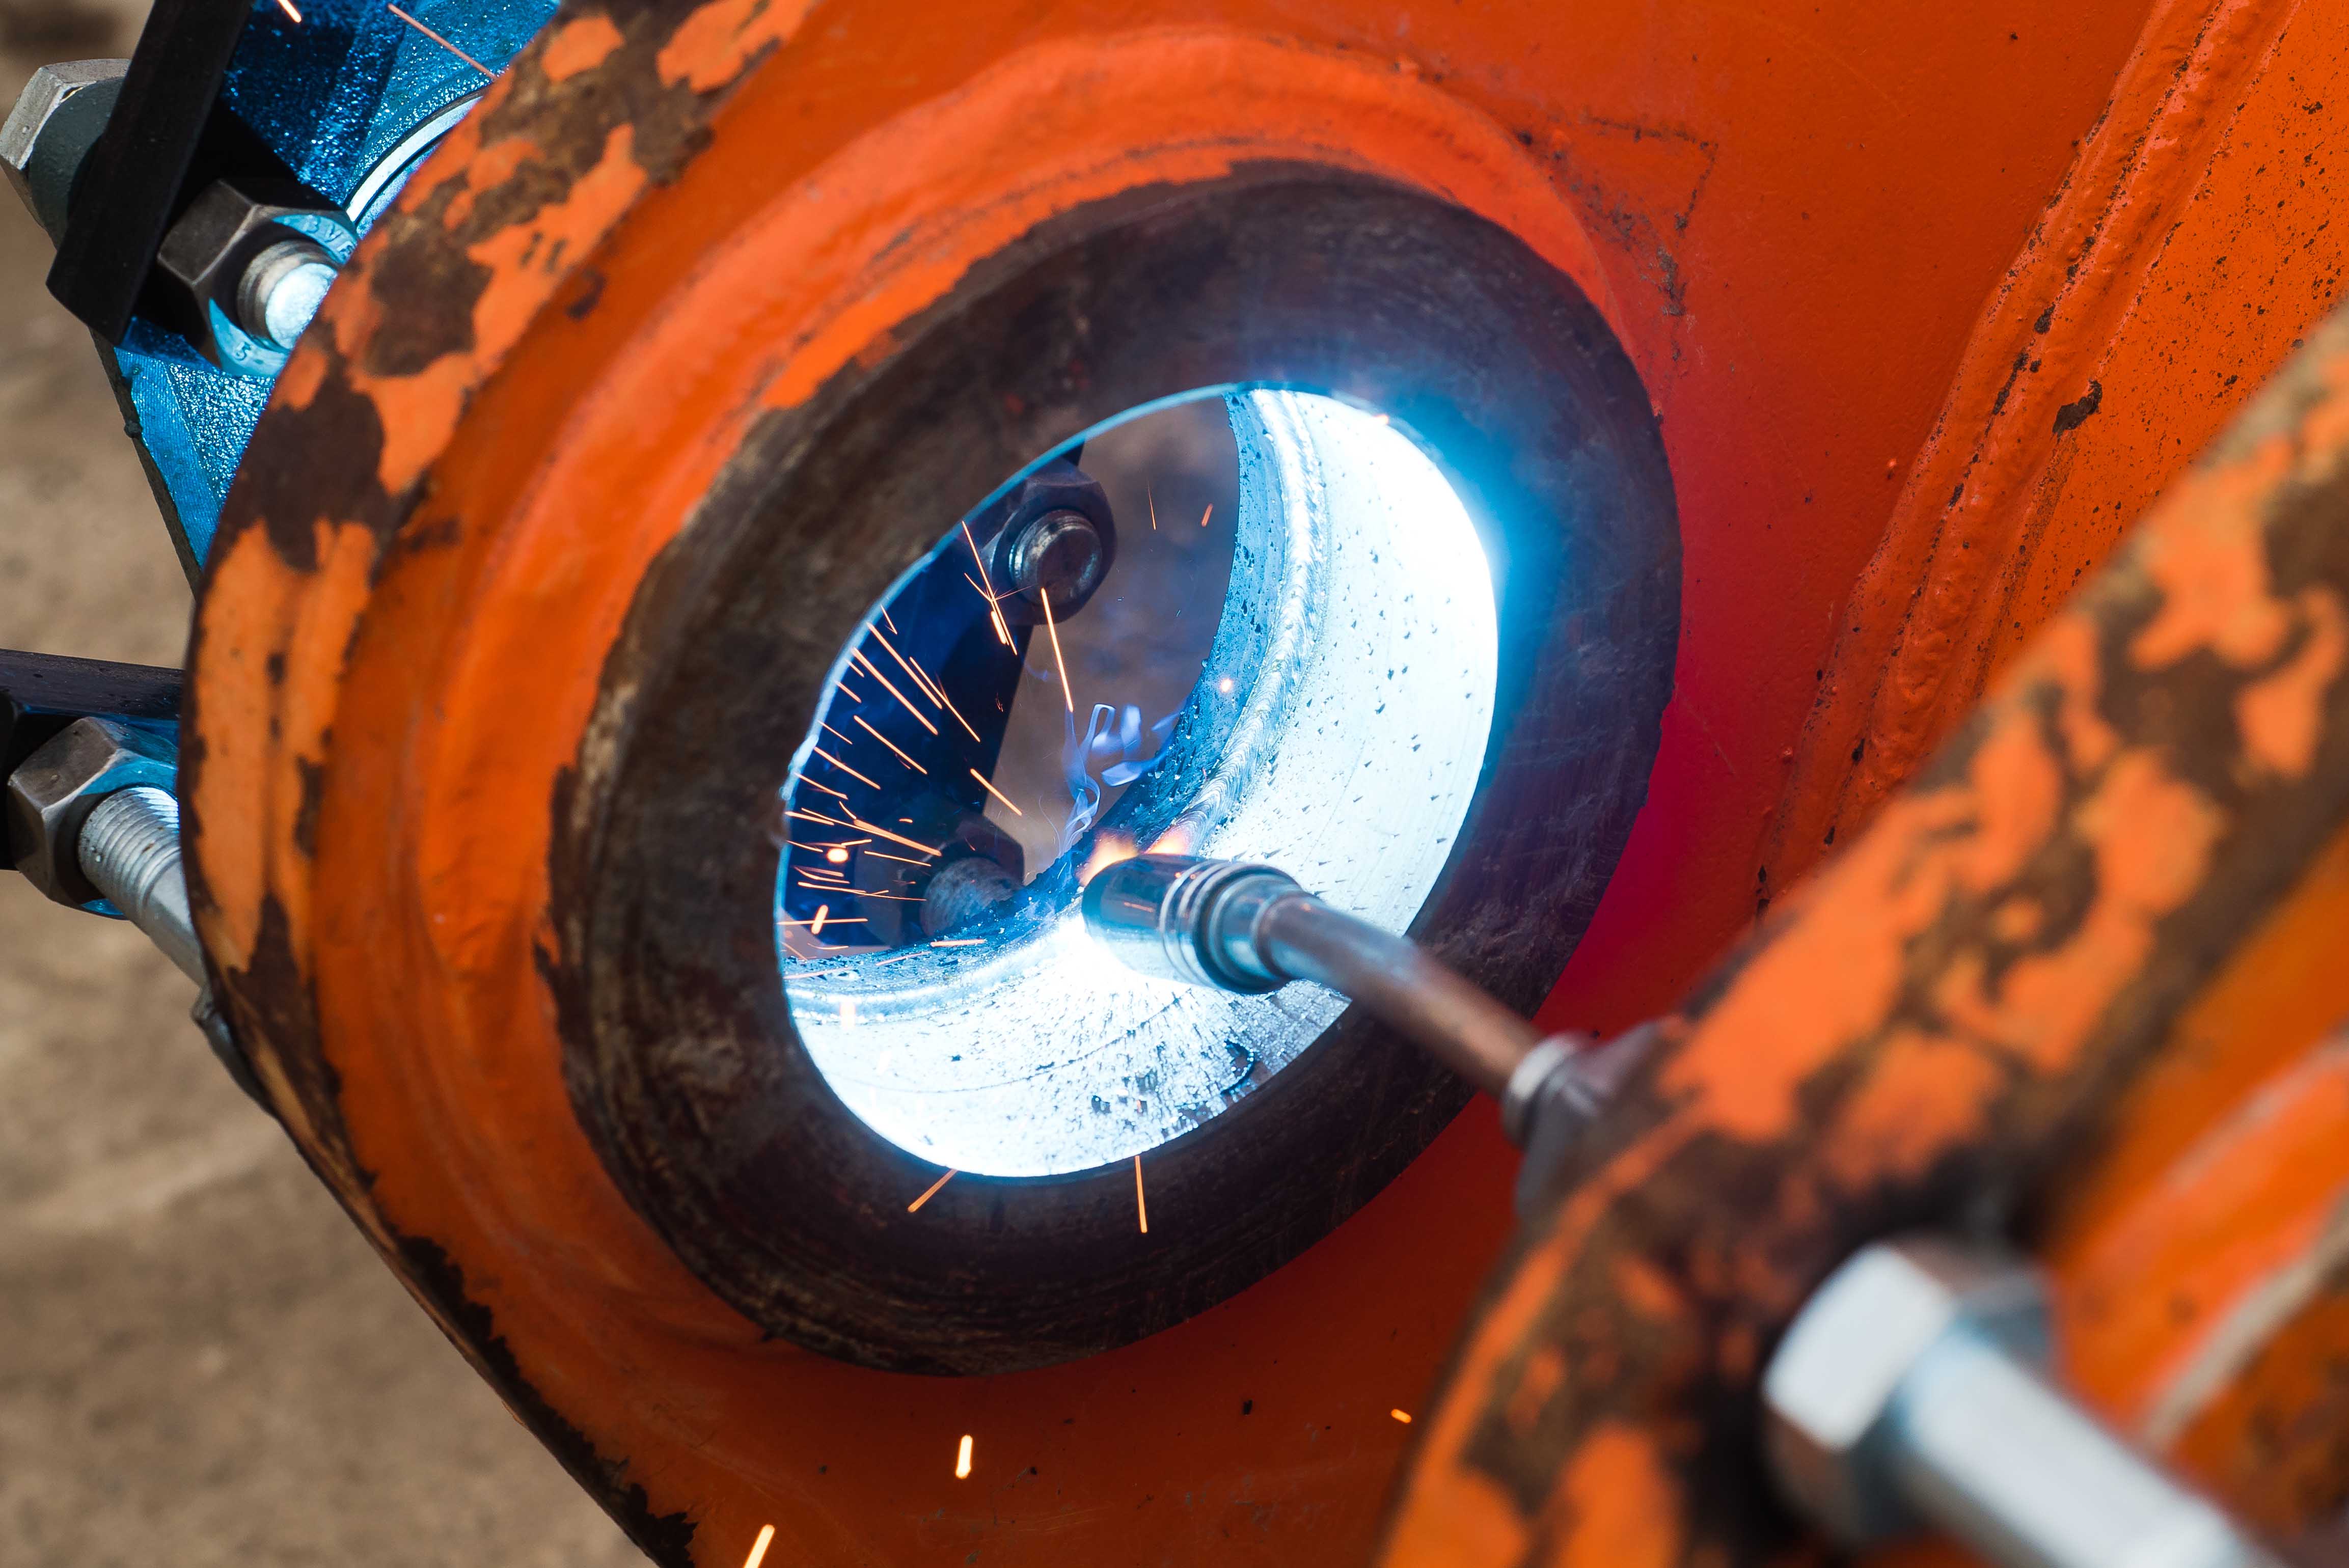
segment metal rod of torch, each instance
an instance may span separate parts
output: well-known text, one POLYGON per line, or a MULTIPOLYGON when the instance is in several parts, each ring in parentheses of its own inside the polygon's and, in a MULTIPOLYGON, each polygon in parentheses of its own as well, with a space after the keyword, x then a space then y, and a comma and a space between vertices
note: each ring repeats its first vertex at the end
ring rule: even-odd
POLYGON ((1082 912, 1091 934, 1131 968, 1158 976, 1239 993, 1265 992, 1299 979, 1322 985, 1357 1002, 1479 1089, 1500 1099, 1506 1131, 1533 1156, 1520 1198, 1526 1200, 1644 1053, 1650 1036, 1640 1029, 1600 1048, 1583 1036, 1545 1034, 1409 941, 1333 908, 1269 865, 1168 855, 1143 855, 1104 868, 1086 887, 1082 912))

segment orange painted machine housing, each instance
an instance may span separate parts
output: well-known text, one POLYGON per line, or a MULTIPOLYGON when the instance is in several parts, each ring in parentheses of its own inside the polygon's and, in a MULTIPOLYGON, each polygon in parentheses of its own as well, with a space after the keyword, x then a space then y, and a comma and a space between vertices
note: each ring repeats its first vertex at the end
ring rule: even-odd
MULTIPOLYGON (((1709 965, 1916 769, 2002 665, 2326 310, 2344 260, 2329 160, 2349 22, 2307 4, 2105 3, 2070 8, 1713 3, 1469 9, 1410 0, 963 4, 947 14, 875 0, 631 5, 571 4, 428 163, 359 253, 280 383, 225 515, 194 641, 190 819, 194 898, 217 984, 276 1109, 316 1168, 448 1336, 657 1561, 730 1565, 772 1523, 771 1563, 1294 1563, 1370 1560, 1402 1466, 1453 1347, 1508 1233, 1512 1155, 1488 1109, 1471 1109, 1391 1188, 1298 1260, 1216 1308, 1126 1348, 1040 1371, 946 1380, 867 1371, 765 1337, 692 1275, 620 1195, 574 1117, 543 972, 554 807, 634 592, 763 407, 791 406, 841 366, 888 356, 895 330, 1038 223, 1091 204, 1270 160, 1329 166, 1433 195, 1498 224, 1580 285, 1632 357, 1661 423, 1683 536, 1681 642, 1661 747, 1628 850, 1542 1021, 1608 1032, 1673 1009, 1709 965)), ((2082 1387, 2134 1420, 2194 1357, 2200 1318, 2119 1311, 2116 1280, 2227 1307, 2304 1245, 2314 1215, 2349 1183, 2302 1161, 2275 1219, 2171 1201, 2183 1157, 2239 1161, 2251 1190, 2308 1143, 2239 1129, 2279 1082, 2328 1092, 2320 1037, 2349 1007, 2311 944, 2340 888, 2330 859, 2240 962, 2265 1030, 2253 1072, 2223 982, 2178 1026, 2201 1046, 2137 1086, 2046 1234, 2082 1387)), ((2174 1435, 2177 1459, 2271 1528, 2305 1522, 2338 1472, 2244 1469, 2225 1434, 2261 1397, 2257 1365, 2174 1435)), ((1661 1528, 1612 1542, 1568 1530, 1542 1560, 1667 1563, 1682 1535, 1661 1528)))

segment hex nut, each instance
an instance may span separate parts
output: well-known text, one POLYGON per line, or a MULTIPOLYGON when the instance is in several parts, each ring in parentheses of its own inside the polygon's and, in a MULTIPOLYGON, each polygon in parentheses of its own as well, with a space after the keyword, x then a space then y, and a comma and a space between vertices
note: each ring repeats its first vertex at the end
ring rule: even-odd
POLYGON ((1904 1379, 1930 1349, 1952 1332, 1973 1330, 2027 1363, 2044 1363, 2047 1348, 2048 1310, 2044 1288, 2033 1269, 2011 1257, 1921 1236, 1873 1244, 1855 1255, 1816 1289, 1782 1340, 1763 1377, 1765 1445, 1780 1486, 1799 1507, 1848 1544, 1868 1544, 1920 1528, 1891 1474, 1889 1428, 1904 1379))
POLYGON ((1037 538, 1037 524, 1049 522, 1061 513, 1075 514, 1070 521, 1091 525, 1092 538, 1082 542, 1084 561, 1079 583, 1052 596, 1054 615, 1064 618, 1081 608, 1106 578, 1116 554, 1116 530, 1106 490, 1099 482, 1068 461, 1056 459, 1022 480, 1003 504, 1004 525, 986 545, 990 575, 999 594, 999 610, 1011 625, 1040 624, 1044 615, 1038 590, 1019 584, 1039 580, 1041 559, 1025 559, 1036 545, 1049 542, 1037 538))
POLYGON ((102 895, 82 874, 78 846, 83 824, 105 796, 141 783, 171 791, 176 779, 176 749, 168 738, 152 731, 112 720, 85 717, 75 721, 36 750, 7 778, 5 793, 10 841, 19 853, 17 867, 47 897, 77 907, 102 903, 102 895))
POLYGON ((75 177, 112 112, 129 61, 119 58, 47 64, 34 71, 0 130, 0 165, 16 191, 55 242, 62 235, 75 177))
POLYGON ((221 179, 204 189, 168 232, 158 252, 154 277, 165 322, 222 368, 256 378, 273 377, 285 363, 285 347, 261 335, 267 325, 245 319, 254 304, 244 288, 248 272, 267 258, 295 257, 340 265, 357 239, 341 210, 321 194, 298 182, 241 178, 221 179))

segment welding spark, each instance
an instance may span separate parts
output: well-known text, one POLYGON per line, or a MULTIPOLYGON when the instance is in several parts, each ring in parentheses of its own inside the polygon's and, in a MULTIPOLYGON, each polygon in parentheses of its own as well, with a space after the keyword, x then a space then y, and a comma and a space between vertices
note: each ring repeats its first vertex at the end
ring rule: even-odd
POLYGON ((882 787, 875 781, 818 748, 813 748, 813 754, 831 763, 842 771, 876 789, 882 787))
POLYGON ((489 78, 494 79, 497 74, 396 4, 388 4, 387 10, 489 78))
POLYGON ((1149 515, 1152 528, 1154 531, 1158 528, 1154 509, 1154 493, 1146 487, 1146 497, 1149 507, 1149 515))
POLYGON ((945 707, 936 688, 924 673, 900 655, 878 629, 867 624, 867 632, 874 637, 909 676, 925 696, 931 700, 935 707, 945 707))
POLYGON ((936 939, 928 944, 934 947, 951 947, 982 944, 986 939, 971 938, 969 939, 936 939))
POLYGON ((852 716, 853 720, 898 757, 900 760, 918 773, 926 774, 926 769, 865 721, 859 716, 852 716))
POLYGON ((1050 593, 1048 589, 1040 593, 1049 636, 1064 696, 1064 704, 1069 714, 1073 715, 1073 700, 1071 693, 1050 600, 1050 593))
POLYGON ((881 617, 890 633, 896 634, 897 630, 889 617, 885 605, 880 609, 881 617))
POLYGON ((847 798, 844 793, 821 782, 807 779, 803 776, 795 776, 790 781, 791 783, 810 785, 844 801, 847 798))
POLYGON ((935 736, 939 732, 927 717, 920 714, 917 708, 864 657, 861 651, 852 650, 851 657, 886 689, 928 732, 935 736))
POLYGON ((926 867, 927 862, 888 854, 885 852, 868 851, 867 854, 874 858, 884 859, 919 867, 926 867))
POLYGON ((939 848, 926 845, 856 818, 852 813, 849 825, 935 857, 942 852, 939 848))
POLYGON ((999 597, 992 589, 990 573, 965 520, 959 525, 980 573, 979 589, 989 603, 990 617, 999 640, 1008 647, 1015 646, 998 606, 999 597))
POLYGON ((1210 503, 1203 514, 1200 525, 1203 529, 1206 527, 1213 511, 1213 503, 1210 503))
POLYGON ((809 928, 811 936, 820 936, 830 913, 828 904, 820 904, 809 928))
POLYGON ((745 1563, 744 1568, 759 1568, 775 1534, 775 1527, 771 1523, 762 1526, 745 1563))
POLYGON ((302 24, 304 20, 302 14, 290 0, 276 0, 280 9, 297 26, 302 24))
MULTIPOLYGON (((949 1169, 909 1204, 906 1212, 916 1212, 925 1204, 958 1172, 955 1170, 949 1169)), ((966 1438, 966 1447, 968 1441, 966 1438)))
POLYGON ((816 822, 824 825, 837 827, 847 827, 851 825, 797 807, 787 809, 784 813, 786 817, 816 822))
POLYGON ((1391 1408, 1390 1415, 1392 1419, 1401 1424, 1407 1425, 1411 1424, 1413 1418, 1409 1413, 1398 1408, 1391 1408))
POLYGON ((843 846, 835 845, 823 851, 823 855, 826 861, 835 865, 846 863, 850 857, 848 850, 843 846))
POLYGON ((960 1438, 955 1472, 957 1479, 968 1479, 971 1472, 972 1463, 973 1437, 966 1433, 960 1438))
POLYGON ((853 738, 835 729, 827 723, 820 721, 819 727, 841 740, 844 745, 853 744, 853 738))
POLYGON ((907 673, 926 696, 954 717, 976 741, 981 741, 980 736, 960 714, 944 692, 943 687, 920 666, 917 661, 913 661, 901 655, 875 631, 874 635, 907 673))
MULTIPOLYGON (((982 738, 976 730, 961 714, 937 683, 931 681, 931 686, 939 700, 946 709, 976 742, 982 738)), ((929 678, 916 663, 915 667, 917 674, 922 674, 926 681, 929 678)))
POLYGON ((1147 1215, 1140 1154, 1133 1155, 1134 1177, 1140 1233, 1145 1235, 1148 1232, 1147 1215))
POLYGON ((970 771, 972 777, 981 783, 988 792, 1017 815, 1024 816, 1024 812, 1013 802, 974 768, 970 771))

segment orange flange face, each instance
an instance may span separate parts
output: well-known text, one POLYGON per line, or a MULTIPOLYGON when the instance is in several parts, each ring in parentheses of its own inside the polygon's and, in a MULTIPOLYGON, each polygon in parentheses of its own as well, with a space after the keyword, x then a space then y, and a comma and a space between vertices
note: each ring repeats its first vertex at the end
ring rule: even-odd
MULTIPOLYGON (((1605 1027, 1663 1008, 1755 910, 1765 842, 1838 623, 1982 305, 2105 101, 2143 18, 2135 5, 2090 5, 2046 40, 2027 7, 2008 17, 1697 5, 1666 19, 1629 5, 1574 19, 1441 6, 967 5, 944 17, 879 5, 714 4, 566 10, 420 173, 362 253, 281 384, 224 521, 196 640, 191 824, 200 916, 221 984, 274 1102, 317 1169, 461 1350, 659 1561, 730 1564, 772 1523, 771 1562, 1291 1562, 1364 1559, 1417 1408, 1505 1232, 1509 1160, 1487 1112, 1471 1113, 1327 1239, 1222 1305, 1119 1350, 1035 1371, 951 1379, 871 1370, 773 1338, 698 1276, 615 1181, 567 1086, 564 853, 583 788, 635 733, 613 691, 648 582, 689 562, 758 434, 893 367, 1056 234, 1288 170, 1438 209, 1501 236, 1584 300, 1628 355, 1669 458, 1681 552, 1673 683, 1640 819, 1552 1013, 1605 1027)), ((1626 1429, 1573 1475, 1619 1501, 1672 1501, 1651 1434, 1626 1429)), ((1004 409, 1032 455, 1085 428, 1082 356, 1063 356, 1068 406, 1004 409)), ((1671 1292, 1627 1262, 1609 1287, 1670 1316, 1671 1292)), ((1443 1517, 1469 1541, 1516 1540, 1506 1511, 1443 1517)), ((928 1222, 903 1212, 914 1191, 871 1194, 874 1228, 928 1222)), ((1809 1254, 1755 1282, 1775 1308, 1804 1279, 1809 1254)), ((1457 1450, 1448 1424, 1429 1449, 1434 1474, 1457 1450)), ((832 634, 779 621, 776 646, 832 634)))

